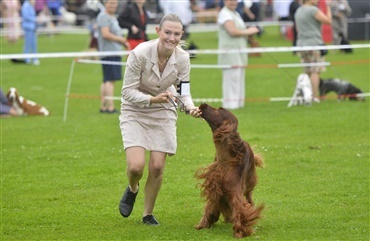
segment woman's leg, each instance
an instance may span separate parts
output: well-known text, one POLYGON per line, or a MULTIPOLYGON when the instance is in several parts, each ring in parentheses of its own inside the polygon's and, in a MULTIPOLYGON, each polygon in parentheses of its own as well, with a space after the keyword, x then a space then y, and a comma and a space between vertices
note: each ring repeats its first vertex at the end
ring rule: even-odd
POLYGON ((100 92, 101 94, 101 105, 100 109, 104 111, 113 111, 114 109, 114 101, 112 98, 114 94, 114 81, 105 81, 105 82, 101 84, 100 92), (111 97, 111 99, 106 99, 106 97, 111 97))
POLYGON ((157 152, 153 151, 150 153, 149 166, 148 175, 146 184, 145 188, 144 211, 143 216, 152 215, 156 199, 161 187, 166 157, 167 154, 162 152, 157 152))
POLYGON ((126 157, 127 167, 126 171, 131 191, 135 193, 138 189, 138 184, 143 175, 143 173, 145 166, 145 149, 141 147, 131 147, 126 149, 126 157))
MULTIPOLYGON (((27 30, 24 30, 24 53, 26 54, 31 53, 32 45, 31 47, 32 37, 32 32, 27 30)), ((31 59, 27 58, 26 60, 25 58, 26 63, 31 63, 31 59)))
POLYGON ((223 72, 222 93, 223 91, 223 105, 222 103, 223 108, 230 109, 235 109, 239 108, 239 104, 240 98, 239 93, 240 83, 239 70, 237 69, 225 69, 221 72, 223 72))
POLYGON ((108 111, 113 111, 114 109, 114 100, 112 99, 114 95, 114 81, 107 81, 104 83, 105 97, 110 97, 110 99, 105 99, 105 105, 108 111))
POLYGON ((311 83, 312 87, 313 95, 314 98, 319 98, 319 90, 320 78, 320 74, 318 73, 311 73, 310 76, 311 83))
POLYGON ((106 105, 105 92, 105 87, 104 83, 102 83, 100 88, 101 104, 100 110, 103 111, 107 110, 106 109, 106 105))
POLYGON ((239 76, 240 81, 239 85, 239 108, 243 108, 245 104, 245 97, 246 99, 245 90, 245 69, 243 68, 238 68, 239 72, 240 78, 239 76))
POLYGON ((126 171, 129 183, 128 187, 126 188, 124 193, 121 199, 119 204, 119 208, 120 212, 123 217, 129 217, 133 209, 137 194, 138 194, 139 182, 142 177, 145 164, 145 149, 141 147, 132 147, 126 149, 126 155, 127 167, 126 171))
MULTIPOLYGON (((38 53, 37 42, 37 34, 35 30, 33 33, 32 31, 32 44, 31 42, 32 48, 32 53, 38 53)), ((33 58, 33 63, 35 64, 39 64, 39 62, 38 58, 33 58)))

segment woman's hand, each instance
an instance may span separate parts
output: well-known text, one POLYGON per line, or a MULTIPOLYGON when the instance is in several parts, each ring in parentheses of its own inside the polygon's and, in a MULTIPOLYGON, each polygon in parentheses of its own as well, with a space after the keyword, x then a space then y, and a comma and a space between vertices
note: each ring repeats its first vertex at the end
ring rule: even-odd
POLYGON ((247 35, 249 36, 257 33, 261 31, 260 30, 259 28, 255 26, 250 26, 252 27, 248 27, 246 30, 246 35, 247 35))
POLYGON ((171 92, 167 91, 162 93, 161 93, 156 96, 151 97, 151 98, 150 102, 153 103, 166 103, 170 101, 169 98, 173 99, 173 94, 171 92))
POLYGON ((139 32, 139 29, 134 25, 132 25, 131 30, 133 34, 135 34, 139 32))
POLYGON ((190 115, 196 118, 199 118, 201 116, 201 112, 199 108, 197 107, 193 107, 195 108, 191 108, 189 114, 190 112, 190 115))
POLYGON ((131 46, 130 45, 126 38, 124 37, 120 37, 119 42, 121 44, 127 49, 129 50, 131 46))
POLYGON ((131 47, 128 41, 126 41, 126 43, 125 41, 123 45, 125 46, 126 50, 131 50, 131 47))

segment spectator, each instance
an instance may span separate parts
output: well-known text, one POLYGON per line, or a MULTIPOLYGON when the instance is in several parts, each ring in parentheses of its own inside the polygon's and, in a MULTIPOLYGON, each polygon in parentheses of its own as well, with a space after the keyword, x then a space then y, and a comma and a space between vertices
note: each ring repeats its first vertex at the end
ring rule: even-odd
MULTIPOLYGON (((253 14, 250 10, 250 8, 249 6, 245 6, 244 1, 245 0, 237 0, 237 6, 236 10, 243 19, 244 21, 245 16, 249 16, 250 18, 254 19, 254 15, 253 14)), ((224 6, 224 0, 220 0, 219 3, 219 7, 221 10, 224 6)))
POLYGON ((59 22, 61 15, 60 8, 63 6, 62 1, 63 0, 47 0, 47 5, 53 16, 53 20, 52 21, 55 27, 56 26, 57 26, 59 22))
POLYGON ((193 18, 193 14, 191 0, 173 1, 163 0, 159 0, 159 3, 164 15, 172 13, 175 14, 180 17, 181 20, 184 27, 184 34, 182 35, 182 39, 184 40, 188 39, 188 38, 190 34, 188 28, 191 23, 193 18))
MULTIPOLYGON (((295 14, 297 33, 298 31, 297 46, 318 46, 323 44, 322 34, 321 29, 322 24, 332 24, 332 16, 331 11, 329 7, 327 9, 327 14, 323 13, 317 6, 319 0, 303 0, 303 5, 299 7, 295 14)), ((305 67, 304 69, 306 74, 310 76, 313 94, 313 102, 319 102, 319 91, 320 73, 323 69, 324 66, 315 66, 313 67, 305 67)), ((300 51, 299 55, 302 63, 319 63, 324 61, 324 57, 321 56, 321 50, 309 50, 307 51, 300 51)), ((329 6, 331 0, 326 0, 326 5, 329 6)))
MULTIPOLYGON (((37 20, 37 24, 38 28, 45 28, 48 30, 48 34, 52 34, 53 33, 54 25, 52 21, 52 18, 51 13, 49 9, 45 4, 42 9, 38 10, 38 8, 34 8, 36 9, 37 20)), ((37 5, 37 1, 39 0, 35 0, 37 5)), ((42 7, 41 5, 38 7, 42 7)))
MULTIPOLYGON (((100 12, 97 18, 98 34, 98 45, 99 51, 122 51, 122 45, 125 45, 126 48, 130 48, 126 38, 121 36, 121 29, 119 25, 118 21, 115 15, 117 8, 118 4, 118 0, 104 0, 103 2, 105 7, 104 11, 100 12)), ((114 91, 114 82, 122 80, 122 66, 118 65, 110 64, 102 64, 103 78, 103 82, 101 85, 101 102, 100 113, 119 113, 114 107, 113 99, 114 91)), ((121 57, 117 55, 118 56, 103 56, 101 60, 121 63, 121 57)))
POLYGON ((221 0, 205 0, 201 1, 195 1, 195 5, 197 6, 197 12, 200 12, 197 15, 196 21, 199 23, 215 23, 216 21, 218 12, 220 8, 219 5, 219 1, 221 0))
POLYGON ((134 49, 137 45, 143 42, 148 40, 148 37, 146 33, 146 28, 148 21, 149 17, 144 6, 146 0, 134 0, 134 2, 127 4, 124 9, 122 13, 119 15, 118 20, 121 27, 128 29, 127 39, 129 43, 131 48, 130 50, 134 49))
POLYGON ((36 15, 38 15, 42 12, 45 11, 45 8, 48 8, 46 2, 48 0, 36 0, 35 5, 36 15))
POLYGON ((175 154, 177 149, 176 130, 176 123, 178 115, 173 101, 176 90, 174 86, 178 88, 179 96, 175 98, 182 101, 177 103, 194 117, 199 117, 201 113, 198 108, 194 106, 190 92, 190 56, 179 45, 183 32, 183 26, 180 18, 174 14, 169 14, 163 16, 156 30, 158 38, 138 45, 129 55, 122 88, 122 100, 120 120, 120 125, 124 147, 126 154, 128 185, 119 204, 119 209, 122 216, 127 217, 131 215, 139 187, 139 182, 143 176, 146 160, 146 151, 149 151, 148 174, 145 187, 143 219, 143 223, 149 225, 160 225, 153 215, 156 199, 161 187, 166 158, 175 154))
POLYGON ((208 10, 209 9, 213 9, 218 8, 218 5, 220 0, 205 0, 204 3, 205 1, 204 9, 208 10))
MULTIPOLYGON (((36 13, 34 8, 35 2, 35 0, 28 0, 23 3, 23 4, 21 8, 21 12, 23 20, 22 23, 22 28, 24 32, 24 52, 25 54, 30 53, 37 53, 37 32, 36 34, 37 26, 37 20, 36 13)), ((40 63, 38 59, 39 58, 27 58, 25 62, 28 64, 39 65, 40 63)))
POLYGON ((255 14, 251 11, 251 8, 253 4, 252 0, 242 0, 242 5, 239 0, 238 9, 241 4, 243 7, 243 13, 241 15, 244 21, 244 22, 248 22, 252 21, 256 18, 255 14))
MULTIPOLYGON (((257 27, 246 28, 242 18, 236 10, 238 4, 238 0, 224 0, 224 7, 220 10, 217 21, 219 26, 218 39, 219 39, 218 46, 219 49, 244 49, 247 47, 246 38, 251 35, 255 34, 259 31, 257 27)), ((231 68, 222 70, 223 74, 222 93, 223 91, 223 107, 229 109, 235 109, 244 107, 245 99, 245 68, 231 68)), ((218 64, 223 65, 247 65, 247 53, 234 53, 232 54, 219 54, 218 59, 218 64)))
MULTIPOLYGON (((249 11, 250 13, 245 14, 243 18, 245 22, 249 22, 249 24, 250 26, 252 22, 253 23, 257 26, 258 26, 260 30, 257 34, 258 37, 260 37, 263 32, 263 26, 259 25, 258 22, 260 21, 261 5, 260 0, 249 0, 247 1, 252 1, 252 3, 249 9, 249 11)), ((249 41, 250 42, 255 42, 253 36, 250 36, 249 41)))
MULTIPOLYGON (((293 23, 293 46, 297 46, 297 32, 296 27, 295 18, 294 16, 297 9, 301 6, 302 2, 302 0, 293 0, 290 5, 289 8, 289 21, 290 19, 293 23)), ((294 53, 295 55, 295 50, 294 53)))
POLYGON ((244 21, 247 22, 258 22, 260 19, 260 0, 249 0, 247 1, 252 1, 252 6, 251 4, 250 8, 249 8, 252 14, 252 15, 249 14, 245 15, 244 21))
POLYGON ((83 5, 81 9, 81 12, 86 15, 87 15, 88 19, 86 23, 87 26, 89 30, 89 35, 90 37, 88 46, 90 50, 98 50, 98 28, 96 23, 97 19, 97 15, 98 16, 100 12, 105 11, 105 7, 104 6, 99 0, 87 0, 83 5))
POLYGON ((350 6, 349 5, 347 0, 333 0, 330 5, 331 10, 332 14, 332 32, 333 44, 336 45, 340 45, 342 40, 343 39, 348 41, 348 21, 347 17, 351 15, 352 10, 350 6))
POLYGON ((13 116, 17 116, 19 115, 17 111, 17 110, 10 106, 9 106, 7 97, 6 97, 1 88, 0 89, 0 116, 2 117, 13 116))
MULTIPOLYGON (((237 0, 238 4, 236 10, 242 18, 244 22, 253 22, 255 19, 256 15, 251 11, 251 7, 253 4, 252 0, 237 0)), ((247 38, 249 46, 252 47, 260 47, 260 44, 256 40, 253 35, 249 35, 247 38)), ((255 52, 254 53, 250 53, 249 56, 253 57, 257 57, 261 56, 261 53, 255 52)), ((220 5, 221 9, 224 5, 224 0, 220 0, 220 5)), ((259 30, 257 34, 261 34, 259 30)))
POLYGON ((1 5, 1 11, 3 19, 6 21, 4 25, 4 30, 6 38, 9 43, 14 43, 19 39, 20 35, 20 23, 21 21, 19 13, 21 6, 19 0, 4 0, 0 3, 1 5))
MULTIPOLYGON (((291 0, 286 0, 282 1, 275 1, 274 4, 274 8, 278 21, 288 21, 289 19, 289 9, 291 2, 291 0)), ((280 25, 280 33, 282 37, 285 37, 287 31, 287 27, 288 27, 287 23, 282 23, 282 25, 280 25)))

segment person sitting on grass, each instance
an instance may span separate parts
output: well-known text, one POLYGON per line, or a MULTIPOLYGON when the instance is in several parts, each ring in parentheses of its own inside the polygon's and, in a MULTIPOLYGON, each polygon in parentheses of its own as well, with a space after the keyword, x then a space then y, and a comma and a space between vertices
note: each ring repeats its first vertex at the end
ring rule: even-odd
POLYGON ((8 101, 8 99, 3 92, 1 88, 0 89, 0 116, 3 117, 17 116, 19 115, 17 111, 13 107, 9 106, 8 101))

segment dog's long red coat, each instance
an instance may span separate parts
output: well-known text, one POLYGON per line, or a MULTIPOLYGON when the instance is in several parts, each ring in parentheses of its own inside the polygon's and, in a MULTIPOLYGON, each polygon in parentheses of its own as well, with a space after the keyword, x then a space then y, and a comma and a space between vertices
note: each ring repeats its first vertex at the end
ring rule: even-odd
POLYGON ((252 199, 252 192, 257 182, 255 166, 263 166, 263 160, 256 154, 255 154, 249 144, 241 139, 237 129, 238 122, 235 116, 227 110, 222 108, 216 109, 205 104, 201 104, 202 117, 209 123, 213 132, 213 139, 216 149, 215 161, 210 165, 197 171, 196 178, 205 180, 200 185, 202 189, 202 195, 206 200, 206 204, 204 214, 200 222, 196 227, 197 229, 208 228, 218 221, 220 214, 222 214, 226 222, 233 223, 234 237, 241 238, 253 234, 253 228, 261 214, 264 205, 256 207, 252 199))

